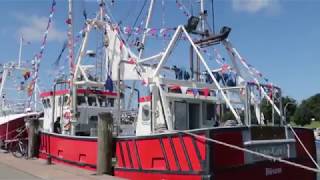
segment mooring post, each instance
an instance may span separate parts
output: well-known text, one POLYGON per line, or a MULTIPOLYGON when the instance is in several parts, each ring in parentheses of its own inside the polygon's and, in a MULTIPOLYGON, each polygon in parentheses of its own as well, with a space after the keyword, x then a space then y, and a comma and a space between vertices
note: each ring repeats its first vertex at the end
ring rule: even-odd
POLYGON ((112 142, 113 120, 112 113, 108 112, 103 112, 105 113, 99 113, 98 124, 98 133, 97 140, 98 146, 97 167, 97 175, 101 175, 105 173, 108 174, 112 174, 112 151, 113 147, 112 142))
POLYGON ((32 158, 36 156, 37 154, 38 148, 39 146, 38 147, 39 140, 38 142, 39 133, 38 129, 39 123, 38 117, 34 116, 27 119, 28 141, 28 158, 32 158))

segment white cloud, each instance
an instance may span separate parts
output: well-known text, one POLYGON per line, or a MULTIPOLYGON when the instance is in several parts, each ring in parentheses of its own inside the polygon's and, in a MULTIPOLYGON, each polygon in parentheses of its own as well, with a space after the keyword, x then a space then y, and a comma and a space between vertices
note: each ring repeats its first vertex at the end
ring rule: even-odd
MULTIPOLYGON (((15 14, 16 18, 22 23, 22 25, 18 30, 19 35, 23 35, 23 36, 27 41, 31 41, 36 42, 42 41, 47 25, 48 21, 48 17, 42 16, 33 15, 29 16, 22 14, 15 14)), ((48 41, 59 41, 59 42, 63 41, 66 37, 66 33, 58 29, 55 24, 52 20, 48 35, 47 40, 48 41)))
POLYGON ((270 14, 272 13, 273 14, 278 12, 280 7, 279 2, 279 0, 232 0, 232 6, 234 10, 239 11, 247 12, 251 13, 255 13, 259 11, 263 11, 263 10, 270 14))

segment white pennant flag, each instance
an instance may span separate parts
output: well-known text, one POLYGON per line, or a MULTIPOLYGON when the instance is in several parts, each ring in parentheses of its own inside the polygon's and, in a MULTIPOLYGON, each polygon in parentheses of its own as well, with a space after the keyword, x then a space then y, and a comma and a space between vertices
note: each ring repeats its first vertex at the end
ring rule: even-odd
POLYGON ((188 87, 184 87, 182 86, 180 87, 182 94, 186 94, 186 93, 188 89, 188 87))

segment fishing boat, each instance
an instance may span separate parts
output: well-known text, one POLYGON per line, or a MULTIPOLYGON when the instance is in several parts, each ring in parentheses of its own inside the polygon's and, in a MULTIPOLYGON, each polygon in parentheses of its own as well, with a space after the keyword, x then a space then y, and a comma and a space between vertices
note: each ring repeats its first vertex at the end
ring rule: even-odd
MULTIPOLYGON (((143 52, 147 47, 145 31, 136 53, 129 47, 119 26, 106 11, 102 0, 98 17, 86 20, 81 46, 69 79, 55 82, 51 91, 43 92, 40 96, 45 109, 40 137, 39 158, 45 159, 93 170, 97 168, 97 139, 96 134, 98 115, 102 112, 109 112, 113 114, 114 124, 114 146, 108 147, 114 151, 115 165, 113 175, 130 179, 236 179, 315 179, 319 166, 315 163, 316 152, 313 131, 302 128, 293 128, 285 123, 282 113, 281 88, 269 83, 263 83, 261 74, 241 56, 228 37, 232 29, 224 26, 219 33, 205 29, 206 13, 202 0, 200 16, 190 16, 186 25, 177 25, 171 38, 164 51, 150 57, 143 57, 143 52), (101 31, 105 56, 105 75, 100 78, 92 71, 98 69, 91 65, 83 63, 85 58, 94 57, 93 51, 87 50, 89 35, 93 29, 101 31), (182 41, 190 47, 179 53, 190 54, 190 59, 175 60, 169 56, 175 52, 176 45, 182 41), (214 55, 219 67, 209 66, 207 58, 209 50, 214 55), (267 116, 261 109, 262 102, 269 104, 272 108, 272 116, 267 116), (125 105, 136 101, 136 109, 125 105), (229 61, 222 57, 222 49, 229 58, 229 61), (188 71, 178 66, 188 64, 188 71), (144 83, 139 91, 137 82, 144 83), (179 65, 173 65, 168 61, 172 61, 179 65)), ((154 4, 151 0, 144 30, 148 29, 154 4)), ((73 56, 69 56, 71 64, 73 56)))
POLYGON ((2 65, 0 83, 1 81, 0 90, 1 98, 0 106, 1 104, 0 113, 0 141, 1 147, 5 146, 5 142, 14 139, 19 134, 23 133, 23 137, 27 135, 25 129, 25 120, 28 118, 36 117, 40 115, 40 113, 35 111, 30 108, 30 98, 28 95, 28 80, 31 75, 30 69, 27 65, 23 64, 19 60, 19 63, 11 62, 2 65), (23 132, 16 131, 18 130, 23 132))

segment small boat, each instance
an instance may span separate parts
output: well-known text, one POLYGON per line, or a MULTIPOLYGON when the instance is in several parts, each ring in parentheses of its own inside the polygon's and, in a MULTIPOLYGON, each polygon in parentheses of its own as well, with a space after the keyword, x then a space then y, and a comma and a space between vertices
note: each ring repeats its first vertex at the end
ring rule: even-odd
POLYGON ((5 142, 15 139, 18 134, 22 133, 22 137, 27 135, 25 125, 25 120, 29 118, 33 118, 39 116, 40 112, 33 111, 30 107, 30 98, 27 91, 28 90, 27 86, 28 80, 31 76, 29 68, 25 67, 18 63, 10 62, 2 65, 1 78, 0 92, 1 96, 0 121, 0 137, 1 147, 5 145, 5 142), (19 81, 20 79, 20 83, 16 83, 19 81))

